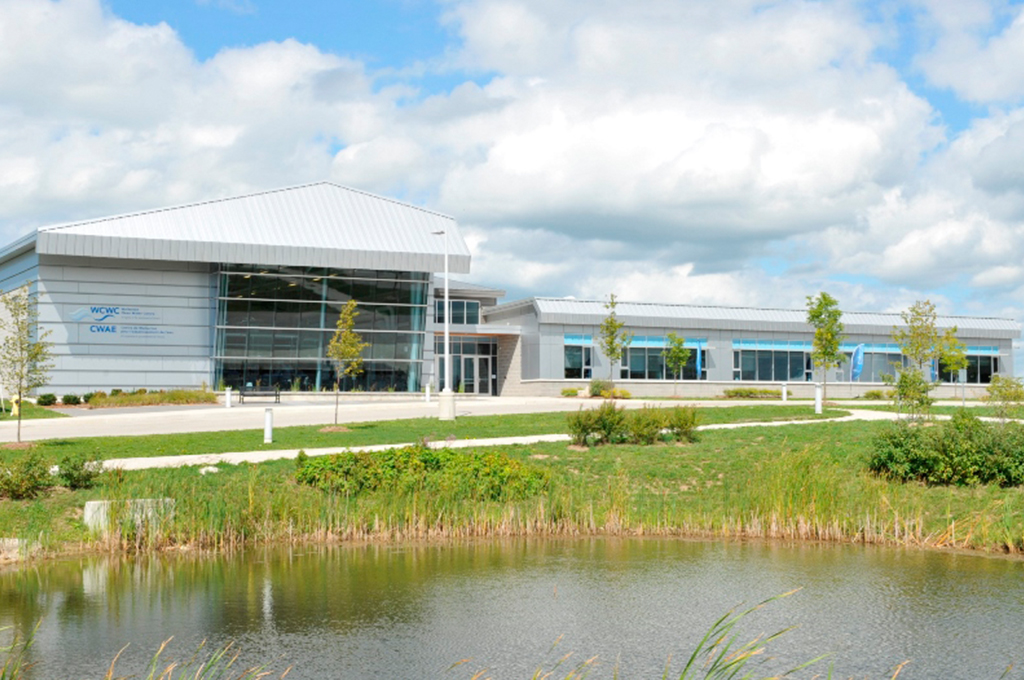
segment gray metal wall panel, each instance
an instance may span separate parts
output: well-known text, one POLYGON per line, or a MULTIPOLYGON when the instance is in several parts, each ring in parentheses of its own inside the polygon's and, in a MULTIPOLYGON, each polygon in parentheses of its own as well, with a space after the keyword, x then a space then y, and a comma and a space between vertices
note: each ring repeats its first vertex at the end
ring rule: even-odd
POLYGON ((209 380, 212 372, 212 316, 215 304, 211 290, 212 276, 208 267, 179 265, 140 261, 123 261, 116 267, 91 266, 88 259, 43 257, 45 272, 55 280, 44 278, 41 283, 40 312, 41 326, 52 330, 58 362, 51 377, 51 391, 143 387, 196 387, 209 380))

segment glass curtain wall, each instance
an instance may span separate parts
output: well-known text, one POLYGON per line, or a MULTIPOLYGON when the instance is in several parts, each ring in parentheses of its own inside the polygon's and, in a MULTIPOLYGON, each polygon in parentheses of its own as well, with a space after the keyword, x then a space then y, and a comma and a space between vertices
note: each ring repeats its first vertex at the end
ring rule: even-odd
POLYGON ((311 391, 332 390, 336 379, 335 367, 325 356, 342 308, 352 298, 358 302, 355 329, 369 345, 363 352, 363 374, 342 379, 342 390, 391 391, 419 391, 422 372, 429 273, 364 270, 338 270, 310 267, 262 266, 226 264, 220 267, 215 359, 218 381, 234 388, 278 387, 282 390, 311 391))

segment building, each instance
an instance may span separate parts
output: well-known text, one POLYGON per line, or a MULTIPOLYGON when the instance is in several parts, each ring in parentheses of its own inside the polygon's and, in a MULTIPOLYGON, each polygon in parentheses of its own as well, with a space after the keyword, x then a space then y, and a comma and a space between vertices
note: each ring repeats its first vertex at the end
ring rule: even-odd
POLYGON ((92 390, 243 385, 319 390, 333 386, 335 369, 324 358, 341 307, 350 297, 359 300, 358 330, 369 343, 363 375, 343 385, 350 389, 411 391, 428 382, 434 363, 431 328, 433 272, 444 270, 446 242, 451 272, 468 273, 471 255, 452 218, 399 202, 328 183, 316 184, 121 216, 39 228, 0 251, 0 289, 7 291, 28 284, 38 298, 40 326, 51 330, 55 362, 48 391, 59 394, 92 390))
MULTIPOLYGON (((452 217, 325 182, 244 196, 75 223, 43 227, 0 250, 0 291, 28 285, 39 301, 40 326, 50 329, 56 363, 46 390, 58 394, 98 390, 213 386, 260 387, 317 391, 333 389, 336 369, 324 358, 340 310, 350 298, 358 302, 357 330, 368 344, 362 376, 342 381, 343 389, 407 392, 442 387, 444 371, 444 280, 435 276, 446 268, 456 275, 470 272, 470 253, 452 217)), ((732 386, 787 382, 798 396, 809 396, 812 381, 825 378, 809 364, 812 331, 805 322, 805 311, 620 302, 616 313, 634 335, 623 361, 612 365, 599 349, 599 324, 608 314, 602 302, 539 297, 501 304, 504 291, 449 279, 452 372, 455 391, 477 395, 558 395, 565 387, 582 387, 592 378, 609 378, 635 394, 713 396, 732 386), (680 377, 669 374, 662 355, 670 331, 686 338, 692 358, 680 377)), ((881 386, 881 374, 903 359, 889 336, 901 320, 896 314, 846 313, 847 352, 863 351, 863 372, 854 380, 848 363, 828 376, 831 396, 854 396, 881 386)), ((995 373, 1014 373, 1012 342, 1020 337, 1020 325, 1013 320, 971 317, 939 317, 940 327, 956 326, 969 354, 967 385, 977 394, 995 373)))
MULTIPOLYGON (((518 345, 505 352, 511 359, 499 366, 501 394, 558 394, 566 387, 581 387, 591 378, 613 379, 617 386, 645 396, 672 395, 678 388, 677 381, 665 365, 663 354, 669 332, 685 338, 692 357, 680 376, 685 394, 693 396, 719 396, 724 389, 739 386, 765 387, 765 383, 788 383, 797 396, 811 396, 811 383, 827 377, 830 397, 852 397, 883 386, 882 373, 893 373, 893 365, 902 363, 901 353, 890 337, 894 327, 903 324, 899 314, 850 312, 843 314, 846 338, 841 348, 849 357, 859 345, 863 353, 862 370, 854 381, 849 361, 826 376, 812 366, 810 356, 813 329, 806 324, 806 310, 763 309, 619 302, 615 313, 634 337, 621 362, 612 365, 599 349, 599 326, 609 313, 601 301, 551 298, 533 298, 486 308, 484 318, 490 329, 506 324, 518 330, 518 345)), ((969 365, 965 375, 969 394, 981 394, 994 373, 1014 374, 1012 342, 1020 337, 1021 327, 1014 319, 939 316, 936 324, 941 329, 956 326, 958 338, 967 346, 969 365)), ((957 377, 937 366, 937 380, 951 383, 957 377)), ((951 397, 953 387, 948 385, 937 392, 951 397)))

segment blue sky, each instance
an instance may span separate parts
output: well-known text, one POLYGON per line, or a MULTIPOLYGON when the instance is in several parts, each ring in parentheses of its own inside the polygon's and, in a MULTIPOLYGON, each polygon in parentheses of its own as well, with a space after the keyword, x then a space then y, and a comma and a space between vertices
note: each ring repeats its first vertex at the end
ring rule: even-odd
POLYGON ((248 47, 264 42, 292 39, 317 45, 323 50, 360 59, 373 68, 404 68, 418 61, 432 59, 443 52, 453 35, 440 24, 441 6, 427 0, 305 0, 288 2, 261 0, 107 0, 106 4, 116 15, 133 22, 147 24, 165 22, 174 28, 200 60, 208 59, 224 47, 248 47))
POLYGON ((928 297, 944 312, 1024 318, 1024 29, 1022 3, 999 0, 830 1, 676 0, 403 0, 282 2, 265 0, 6 0, 0 8, 0 189, 0 231, 9 238, 37 225, 199 200, 325 179, 423 205, 457 217, 474 253, 472 280, 509 289, 510 295, 559 295, 740 305, 801 307, 806 296, 826 288, 848 308, 896 311, 928 297))

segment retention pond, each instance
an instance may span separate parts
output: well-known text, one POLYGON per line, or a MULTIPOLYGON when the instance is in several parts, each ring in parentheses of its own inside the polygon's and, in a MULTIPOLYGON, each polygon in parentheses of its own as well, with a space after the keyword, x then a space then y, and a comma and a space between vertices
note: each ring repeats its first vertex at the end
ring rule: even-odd
POLYGON ((831 658, 814 668, 823 675, 832 663, 835 677, 890 677, 893 667, 908 660, 902 678, 998 678, 1011 662, 1017 670, 1024 661, 1024 561, 981 556, 846 545, 801 545, 602 538, 598 539, 489 541, 454 544, 286 547, 221 556, 171 556, 125 559, 94 557, 32 565, 0 571, 0 643, 37 627, 28 678, 101 678, 125 643, 115 674, 144 676, 148 660, 163 640, 174 635, 166 659, 187 657, 204 638, 212 647, 235 640, 247 662, 266 662, 280 671, 292 664, 291 678, 468 678, 485 667, 493 678, 529 678, 538 667, 549 669, 566 653, 576 663, 597 655, 599 664, 588 677, 609 679, 617 666, 620 678, 661 678, 667 661, 675 675, 709 626, 727 610, 801 588, 744 620, 740 630, 742 640, 796 626, 769 648, 777 670, 831 651, 831 658))

